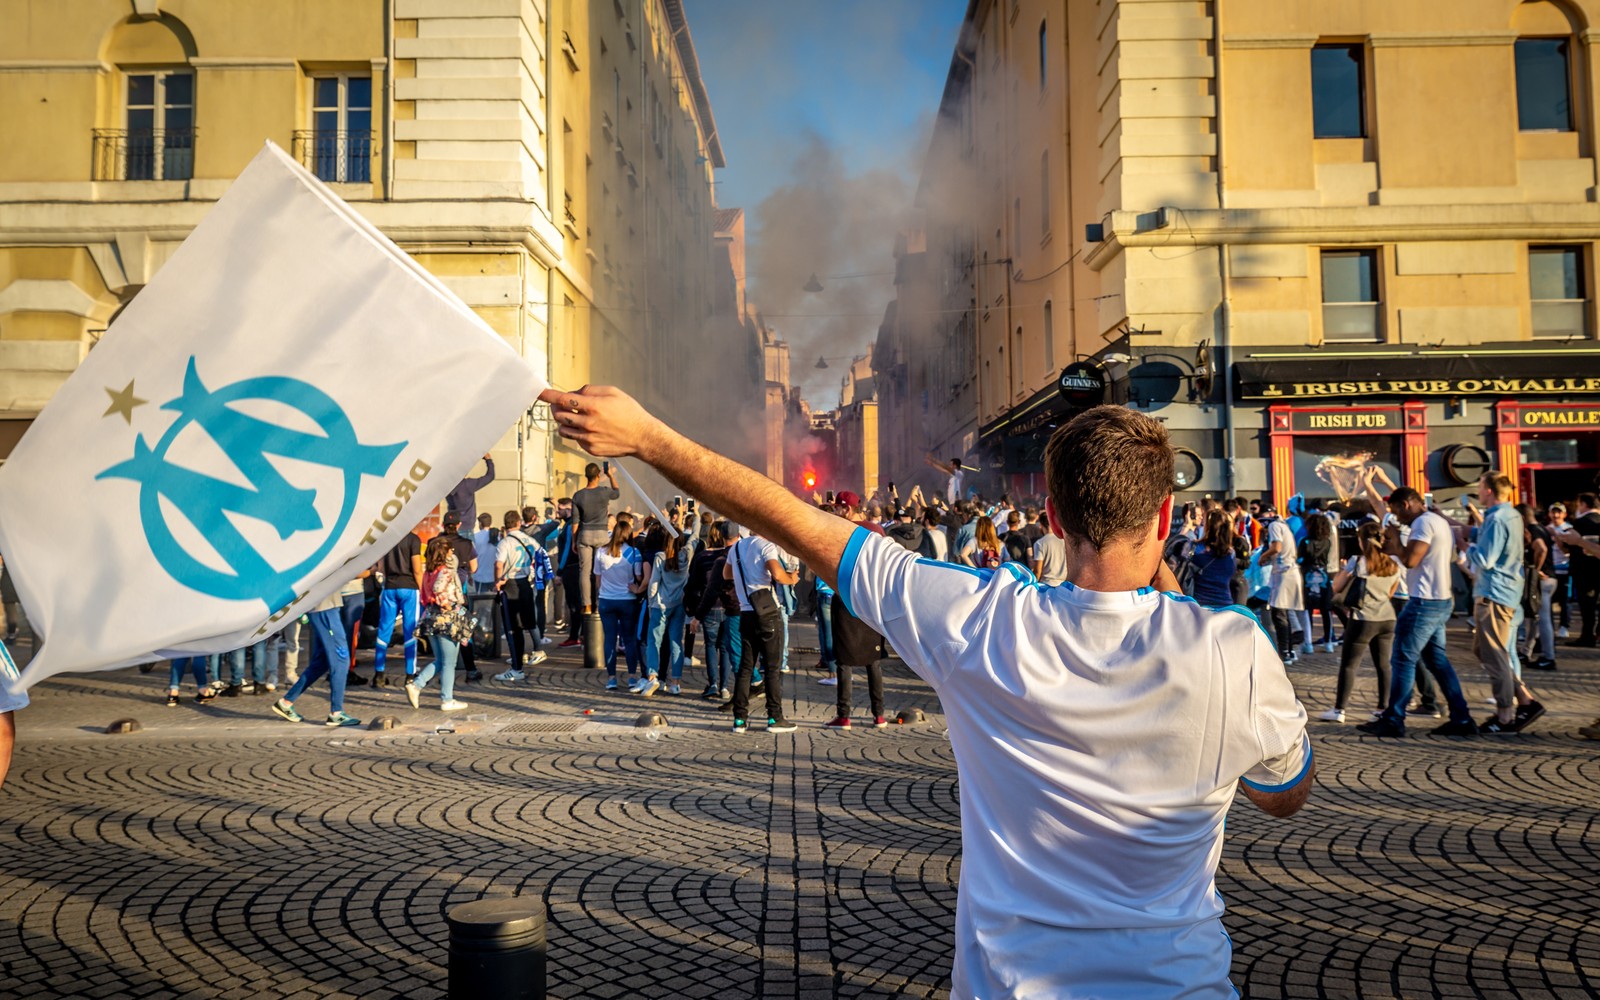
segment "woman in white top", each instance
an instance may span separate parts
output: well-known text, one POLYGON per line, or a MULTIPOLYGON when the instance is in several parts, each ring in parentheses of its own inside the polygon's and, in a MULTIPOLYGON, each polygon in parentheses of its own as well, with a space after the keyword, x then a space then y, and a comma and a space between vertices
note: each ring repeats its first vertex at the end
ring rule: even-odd
POLYGON ((633 531, 632 518, 625 513, 618 515, 608 543, 594 551, 594 569, 599 582, 598 603, 603 629, 603 646, 608 679, 606 691, 617 690, 616 653, 618 638, 622 640, 630 683, 638 676, 640 666, 639 630, 642 595, 648 587, 650 567, 629 541, 633 531))
POLYGON ((1353 684, 1355 668, 1365 651, 1370 650, 1378 679, 1378 713, 1386 709, 1390 683, 1389 670, 1391 647, 1396 624, 1396 613, 1392 599, 1401 579, 1400 565, 1384 551, 1382 526, 1375 522, 1367 522, 1360 527, 1357 537, 1362 555, 1350 558, 1334 578, 1332 588, 1336 595, 1348 584, 1357 586, 1356 580, 1364 581, 1364 591, 1359 603, 1347 609, 1349 619, 1342 645, 1335 706, 1318 717, 1323 721, 1343 722, 1346 703, 1353 684))

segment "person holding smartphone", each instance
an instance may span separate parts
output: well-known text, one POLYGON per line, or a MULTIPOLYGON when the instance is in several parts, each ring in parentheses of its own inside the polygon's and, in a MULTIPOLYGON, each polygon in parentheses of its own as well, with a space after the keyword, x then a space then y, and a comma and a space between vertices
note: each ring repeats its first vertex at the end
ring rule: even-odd
POLYGON ((620 498, 616 476, 607 462, 604 471, 608 485, 600 485, 602 467, 590 462, 585 469, 586 486, 573 494, 572 503, 577 519, 578 582, 581 605, 585 614, 596 612, 595 593, 595 553, 610 541, 611 535, 608 523, 611 502, 620 498))

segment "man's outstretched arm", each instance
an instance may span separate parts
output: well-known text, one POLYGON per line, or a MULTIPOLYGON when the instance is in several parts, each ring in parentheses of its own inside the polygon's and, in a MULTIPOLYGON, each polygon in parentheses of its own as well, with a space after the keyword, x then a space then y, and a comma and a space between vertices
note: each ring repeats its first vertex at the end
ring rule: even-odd
POLYGON ((620 390, 605 386, 587 386, 573 393, 547 389, 539 398, 550 405, 562 437, 574 441, 592 455, 609 459, 636 455, 689 495, 799 557, 831 586, 836 586, 839 563, 855 526, 850 522, 804 503, 772 480, 738 463, 714 453, 673 430, 620 390))

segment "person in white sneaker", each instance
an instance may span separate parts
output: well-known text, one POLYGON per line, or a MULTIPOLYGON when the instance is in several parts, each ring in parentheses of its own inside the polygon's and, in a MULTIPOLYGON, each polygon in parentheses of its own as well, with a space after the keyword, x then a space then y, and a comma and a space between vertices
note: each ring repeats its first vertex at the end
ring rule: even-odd
POLYGON ((1357 536, 1362 555, 1351 557, 1334 577, 1332 583, 1332 593, 1344 595, 1348 624, 1343 640, 1334 707, 1318 716, 1321 721, 1344 723, 1348 698, 1353 687, 1355 670, 1364 654, 1370 650, 1377 678, 1377 709, 1380 714, 1387 706, 1390 683, 1389 664, 1397 614, 1392 600, 1401 580, 1400 564, 1384 551, 1383 527, 1377 522, 1367 522, 1360 527, 1357 536), (1348 588, 1359 588, 1359 599, 1356 593, 1348 588))
POLYGON ((503 518, 504 531, 498 543, 495 558, 495 586, 500 595, 503 622, 511 656, 511 668, 493 678, 498 681, 512 682, 522 680, 525 650, 524 629, 531 631, 537 647, 538 630, 535 615, 535 594, 532 579, 537 542, 521 531, 522 519, 519 511, 507 511, 503 518))
POLYGON ((408 681, 403 688, 412 709, 420 708, 420 694, 436 675, 440 680, 441 711, 456 711, 468 706, 454 698, 454 684, 460 647, 463 638, 470 638, 471 628, 466 621, 464 597, 460 583, 457 559, 450 539, 443 534, 430 540, 425 551, 426 572, 421 590, 424 611, 419 630, 430 639, 434 658, 421 672, 415 681, 408 681))
POLYGON ((987 572, 925 560, 884 538, 800 501, 778 484, 679 435, 618 389, 588 385, 578 393, 544 391, 560 433, 594 455, 639 457, 669 480, 794 554, 833 584, 855 615, 880 632, 941 700, 959 773, 963 858, 956 918, 952 998, 1084 996, 1231 998, 1230 951, 1215 881, 1226 815, 1238 791, 1271 816, 1290 817, 1310 796, 1314 767, 1303 711, 1273 645, 1251 615, 1207 609, 1180 595, 1160 556, 1171 522, 1174 453, 1162 424, 1131 409, 1108 405, 1086 410, 1053 432, 1045 456, 1052 528, 1069 542, 1068 582, 1044 589, 1025 567, 1012 563, 987 572))

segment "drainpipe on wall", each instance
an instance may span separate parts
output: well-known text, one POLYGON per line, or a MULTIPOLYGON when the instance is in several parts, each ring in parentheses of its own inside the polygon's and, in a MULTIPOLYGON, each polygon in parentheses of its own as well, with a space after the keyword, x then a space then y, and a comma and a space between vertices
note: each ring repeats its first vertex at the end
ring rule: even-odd
POLYGON ((395 128, 393 95, 395 76, 394 38, 395 32, 395 20, 393 0, 384 0, 385 31, 384 36, 384 59, 383 117, 384 127, 382 140, 383 174, 383 200, 393 201, 394 149, 393 133, 395 128))
MULTIPOLYGON (((1224 379, 1223 427, 1226 495, 1236 495, 1236 455, 1231 368, 1231 264, 1228 244, 1218 242, 1218 250, 1222 297, 1214 363, 1224 379)), ((1219 210, 1226 209, 1223 174, 1224 142, 1222 123, 1223 84, 1221 33, 1221 0, 1213 0, 1213 61, 1215 77, 1214 98, 1214 125, 1216 133, 1216 178, 1219 210)))

